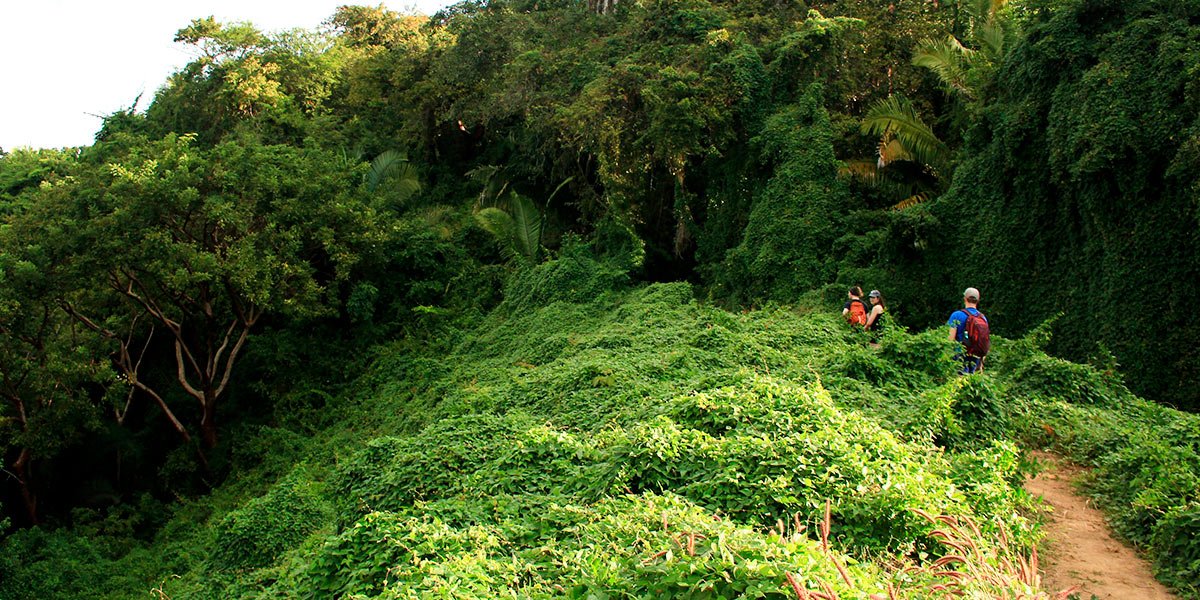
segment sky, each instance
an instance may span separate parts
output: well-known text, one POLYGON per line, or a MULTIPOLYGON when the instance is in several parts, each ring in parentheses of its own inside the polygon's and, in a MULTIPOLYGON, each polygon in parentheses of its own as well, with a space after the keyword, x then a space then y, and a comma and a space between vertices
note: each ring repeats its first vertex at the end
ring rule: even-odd
MULTIPOLYGON (((50 148, 90 145, 103 116, 131 106, 141 93, 138 108, 144 110, 166 78, 195 57, 194 48, 172 42, 175 33, 193 19, 213 15, 221 22, 248 21, 264 31, 317 27, 341 5, 357 3, 353 0, 0 0, 0 148, 11 150, 19 147, 50 148)), ((365 0, 357 4, 382 5, 394 11, 431 13, 452 2, 445 0, 365 0)))

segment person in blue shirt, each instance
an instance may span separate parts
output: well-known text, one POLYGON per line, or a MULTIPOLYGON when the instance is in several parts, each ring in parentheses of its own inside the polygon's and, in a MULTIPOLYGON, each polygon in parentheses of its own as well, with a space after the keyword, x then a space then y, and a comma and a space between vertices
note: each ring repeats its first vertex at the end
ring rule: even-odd
MULTIPOLYGON (((964 292, 964 308, 953 312, 947 322, 948 331, 948 339, 962 344, 967 322, 969 315, 981 314, 977 307, 979 301, 980 293, 976 288, 968 287, 964 292)), ((982 370, 983 357, 970 356, 961 350, 956 357, 963 362, 962 374, 970 374, 982 370)), ((986 316, 982 317, 986 321, 986 316)))

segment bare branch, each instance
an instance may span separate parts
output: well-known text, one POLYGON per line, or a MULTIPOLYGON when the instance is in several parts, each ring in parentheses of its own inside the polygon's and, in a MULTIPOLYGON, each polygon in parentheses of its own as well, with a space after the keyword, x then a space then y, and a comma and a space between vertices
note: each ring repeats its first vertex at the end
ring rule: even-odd
POLYGON ((242 330, 237 341, 227 357, 221 381, 214 394, 214 398, 219 397, 226 387, 231 375, 233 365, 236 358, 248 336, 249 330, 249 326, 245 326, 242 330))
POLYGON ((134 386, 151 396, 156 402, 167 417, 175 430, 179 433, 186 443, 190 443, 191 439, 186 429, 166 404, 162 397, 149 387, 139 381, 132 381, 134 386))
MULTIPOLYGON (((187 379, 185 371, 185 363, 183 354, 184 350, 182 342, 177 339, 175 343, 178 381, 187 393, 200 401, 203 406, 205 399, 203 393, 193 387, 187 379)), ((193 360, 193 367, 195 365, 193 360)))

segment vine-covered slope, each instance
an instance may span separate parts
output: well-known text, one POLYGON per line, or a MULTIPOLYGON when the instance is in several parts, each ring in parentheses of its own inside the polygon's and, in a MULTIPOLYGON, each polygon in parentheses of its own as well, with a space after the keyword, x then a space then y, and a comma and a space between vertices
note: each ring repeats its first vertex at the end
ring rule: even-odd
MULTIPOLYGON (((134 598, 155 587, 171 597, 536 598, 660 598, 795 597, 787 573, 801 586, 862 598, 894 588, 921 595, 941 583, 933 570, 906 571, 896 565, 927 565, 946 551, 925 515, 953 515, 972 542, 1011 559, 1036 541, 1038 528, 1029 520, 1019 444, 1052 446, 1099 467, 1091 486, 1124 536, 1150 550, 1164 579, 1194 596, 1197 513, 1200 419, 1138 399, 1106 371, 1049 357, 1037 349, 1041 330, 1025 340, 999 341, 984 376, 958 377, 942 332, 885 331, 876 344, 844 324, 833 310, 777 307, 737 314, 697 303, 686 283, 628 287, 619 273, 575 251, 519 275, 504 303, 483 321, 462 329, 429 316, 437 340, 455 340, 448 356, 407 343, 377 347, 370 367, 343 399, 340 417, 307 437, 283 428, 258 430, 242 459, 259 465, 205 499, 182 504, 153 541, 129 540, 112 518, 70 533, 29 530, 15 534, 0 565, 0 591, 8 597, 89 595, 134 598), (823 527, 830 523, 829 552, 822 548, 823 527)), ((967 576, 962 585, 989 593, 1020 582, 967 576)))

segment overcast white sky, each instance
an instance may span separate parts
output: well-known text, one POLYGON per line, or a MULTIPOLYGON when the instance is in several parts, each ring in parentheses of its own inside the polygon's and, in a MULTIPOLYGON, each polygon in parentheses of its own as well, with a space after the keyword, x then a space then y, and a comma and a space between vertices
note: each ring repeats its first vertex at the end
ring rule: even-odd
MULTIPOLYGON (((144 109, 166 78, 193 58, 190 47, 172 42, 175 32, 195 18, 213 15, 220 21, 249 21, 265 32, 299 27, 316 28, 342 4, 378 5, 382 0, 202 0, 185 2, 170 0, 0 0, 0 148, 10 150, 19 147, 49 148, 90 145, 100 125, 99 117, 130 106, 139 93, 143 93, 139 108, 144 109)), ((432 13, 452 0, 383 0, 382 4, 395 11, 432 13)))

